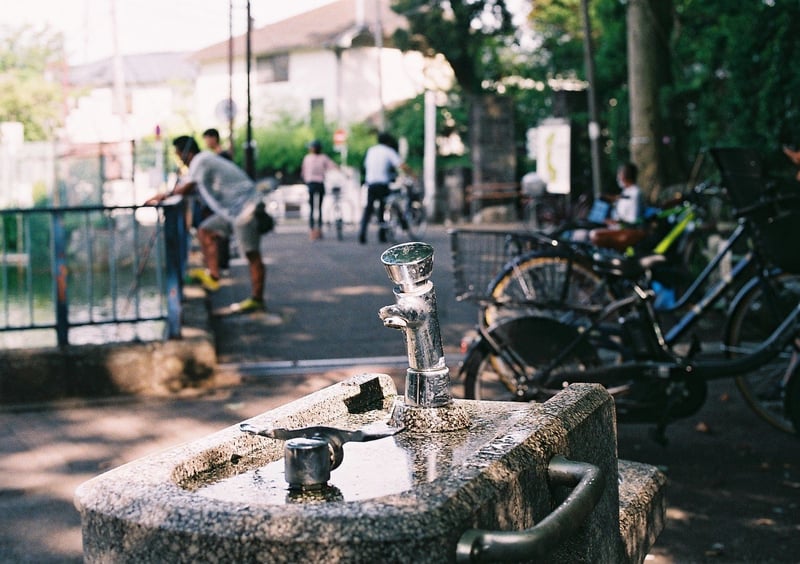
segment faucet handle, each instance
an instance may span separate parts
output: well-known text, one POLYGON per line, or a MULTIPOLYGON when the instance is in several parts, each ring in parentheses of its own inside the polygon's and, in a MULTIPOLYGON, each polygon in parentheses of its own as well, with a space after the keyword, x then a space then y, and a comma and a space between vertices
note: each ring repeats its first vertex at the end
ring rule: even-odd
POLYGON ((344 459, 343 444, 347 442, 366 442, 391 436, 401 431, 403 426, 391 426, 382 421, 367 426, 359 430, 352 431, 324 426, 316 426, 294 429, 267 427, 260 428, 248 423, 239 424, 243 432, 285 441, 284 452, 284 462, 285 476, 291 490, 316 490, 324 487, 329 480, 331 471, 339 467, 344 459))
POLYGON ((316 426, 294 429, 267 427, 260 428, 248 423, 240 423, 240 430, 248 433, 281 440, 288 440, 294 438, 321 438, 333 443, 341 445, 347 442, 366 442, 383 438, 394 435, 403 430, 402 426, 391 426, 382 422, 376 422, 356 430, 348 430, 325 426, 316 426))

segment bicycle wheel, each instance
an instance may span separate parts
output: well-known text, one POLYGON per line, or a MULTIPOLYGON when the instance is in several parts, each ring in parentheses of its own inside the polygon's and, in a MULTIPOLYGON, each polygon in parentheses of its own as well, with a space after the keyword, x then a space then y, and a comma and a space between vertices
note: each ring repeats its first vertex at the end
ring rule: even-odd
POLYGON ((500 355, 519 368, 516 375, 510 370, 497 370, 492 359, 498 358, 487 344, 473 349, 465 360, 462 369, 464 376, 464 394, 467 399, 497 400, 502 401, 535 399, 542 402, 565 388, 570 383, 559 380, 558 374, 567 371, 573 372, 597 364, 597 355, 589 341, 582 341, 551 374, 546 383, 536 383, 535 378, 539 368, 548 364, 576 338, 578 333, 576 328, 550 318, 538 317, 526 317, 506 320, 490 330, 490 336, 498 345, 501 350, 500 355))
MULTIPOLYGON (((752 352, 773 332, 800 300, 800 275, 783 274, 766 280, 755 280, 745 287, 734 301, 733 311, 730 315, 725 342, 728 354, 731 358, 752 352)), ((798 431, 787 411, 787 386, 800 361, 800 336, 795 336, 794 341, 769 362, 747 374, 736 377, 735 381, 747 404, 763 419, 775 428, 795 435, 798 431)))
POLYGON ((496 305, 487 306, 484 312, 484 321, 488 327, 504 318, 540 314, 544 311, 542 307, 520 305, 534 300, 550 306, 553 311, 567 309, 571 306, 583 307, 593 305, 604 305, 611 302, 613 298, 607 283, 589 268, 566 256, 536 252, 520 257, 505 267, 490 286, 490 294, 496 305))
POLYGON ((341 216, 335 218, 334 222, 335 226, 336 236, 338 241, 343 241, 343 220, 341 216))
POLYGON ((343 226, 344 222, 343 217, 343 212, 341 203, 342 202, 335 198, 331 210, 331 214, 333 219, 332 222, 336 235, 337 240, 342 241, 343 239, 343 226))
POLYGON ((387 221, 382 226, 387 243, 395 244, 399 242, 402 229, 402 213, 397 204, 393 203, 386 210, 387 221))
POLYGON ((419 239, 424 237, 427 227, 427 213, 422 201, 413 200, 409 202, 406 212, 406 223, 408 227, 408 233, 412 239, 419 239))

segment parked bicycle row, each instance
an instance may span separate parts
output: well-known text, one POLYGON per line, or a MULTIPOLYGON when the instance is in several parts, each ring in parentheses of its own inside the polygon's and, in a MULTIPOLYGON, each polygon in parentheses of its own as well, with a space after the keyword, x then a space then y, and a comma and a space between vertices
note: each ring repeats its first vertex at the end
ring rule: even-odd
POLYGON ((458 299, 474 301, 478 307, 476 334, 468 347, 457 379, 467 398, 531 400, 544 401, 574 381, 602 383, 616 399, 619 421, 652 422, 657 439, 664 441, 667 424, 697 412, 705 402, 709 379, 733 377, 749 406, 770 425, 796 435, 800 426, 800 378, 797 374, 800 306, 800 255, 785 243, 800 235, 800 194, 787 191, 764 175, 758 154, 744 149, 712 149, 720 178, 698 184, 671 203, 651 213, 645 222, 632 229, 608 230, 601 218, 602 205, 592 207, 584 219, 568 221, 549 231, 456 229, 450 233, 458 299), (724 197, 731 208, 734 227, 728 232, 711 223, 711 204, 724 197), (708 330, 719 329, 718 342, 712 343, 708 330))

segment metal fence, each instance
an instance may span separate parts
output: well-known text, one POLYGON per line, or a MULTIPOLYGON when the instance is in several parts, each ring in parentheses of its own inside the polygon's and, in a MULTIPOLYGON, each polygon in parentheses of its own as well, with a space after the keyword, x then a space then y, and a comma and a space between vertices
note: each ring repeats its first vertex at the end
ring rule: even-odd
MULTIPOLYGON (((8 334, 25 335, 43 331, 55 334, 56 345, 133 340, 152 340, 155 330, 161 333, 155 338, 176 338, 180 336, 182 277, 187 254, 187 232, 184 219, 184 200, 175 196, 160 206, 96 206, 52 207, 0 210, 0 337, 8 334)), ((22 342, 31 347, 32 341, 26 336, 22 342)))

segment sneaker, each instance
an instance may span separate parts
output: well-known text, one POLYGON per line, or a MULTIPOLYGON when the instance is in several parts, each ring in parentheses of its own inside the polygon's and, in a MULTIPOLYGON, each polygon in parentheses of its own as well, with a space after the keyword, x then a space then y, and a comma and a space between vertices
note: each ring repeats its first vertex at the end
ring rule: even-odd
POLYGON ((257 311, 264 311, 264 301, 252 298, 248 298, 238 303, 234 304, 230 306, 231 311, 236 312, 243 313, 257 311))
POLYGON ((194 280, 199 281, 205 290, 211 292, 216 292, 220 286, 219 281, 212 277, 205 269, 199 268, 195 268, 188 271, 188 276, 194 280))

